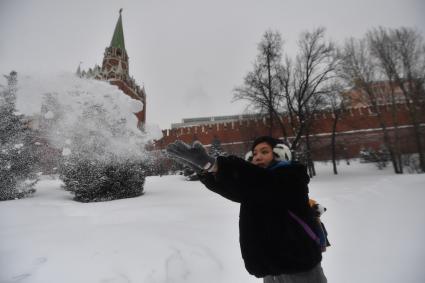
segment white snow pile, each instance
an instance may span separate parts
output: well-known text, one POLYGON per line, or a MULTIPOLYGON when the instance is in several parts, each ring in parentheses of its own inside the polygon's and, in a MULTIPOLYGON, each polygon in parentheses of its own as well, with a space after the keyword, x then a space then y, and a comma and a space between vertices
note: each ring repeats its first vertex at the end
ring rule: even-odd
POLYGON ((115 86, 103 81, 83 79, 69 73, 65 73, 53 75, 23 75, 18 72, 17 110, 25 115, 40 119, 40 123, 47 127, 49 140, 56 148, 64 148, 64 154, 71 154, 70 143, 65 141, 72 141, 75 147, 78 141, 89 142, 96 135, 107 151, 123 157, 134 156, 142 153, 142 144, 149 140, 158 138, 158 132, 157 127, 151 125, 147 126, 148 133, 142 133, 137 127, 137 119, 134 113, 141 111, 143 107, 142 103, 126 95, 115 86))
MULTIPOLYGON (((56 179, 44 179, 37 184, 37 191, 33 197, 14 201, 0 202, 0 282, 44 283, 49 282, 73 283, 114 282, 165 283, 234 283, 263 282, 245 272, 239 249, 238 236, 238 214, 239 206, 205 189, 201 183, 184 181, 182 176, 147 177, 144 197, 100 203, 78 203, 72 200, 72 196, 60 188, 60 181, 56 179)), ((332 245, 324 255, 322 264, 329 282, 358 283, 425 283, 425 271, 423 267, 425 260, 425 205, 425 174, 411 175, 394 175, 390 170, 379 171, 369 164, 356 163, 349 166, 340 166, 340 175, 332 176, 330 166, 318 165, 318 176, 310 183, 310 196, 328 208, 322 219, 327 228, 332 245)))

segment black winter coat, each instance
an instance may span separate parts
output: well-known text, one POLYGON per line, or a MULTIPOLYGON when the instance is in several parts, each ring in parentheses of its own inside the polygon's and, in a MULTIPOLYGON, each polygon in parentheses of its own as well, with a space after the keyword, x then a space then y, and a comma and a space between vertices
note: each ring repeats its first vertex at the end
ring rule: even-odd
POLYGON ((321 251, 319 245, 311 239, 299 223, 288 214, 288 210, 295 214, 312 228, 315 226, 311 208, 308 203, 308 186, 309 178, 303 165, 296 163, 283 167, 279 167, 273 170, 261 168, 235 156, 217 158, 218 170, 215 174, 209 173, 199 175, 201 182, 210 190, 217 193, 230 200, 240 203, 239 229, 240 233, 240 247, 247 271, 258 278, 268 275, 288 274, 309 271, 321 261, 321 251))

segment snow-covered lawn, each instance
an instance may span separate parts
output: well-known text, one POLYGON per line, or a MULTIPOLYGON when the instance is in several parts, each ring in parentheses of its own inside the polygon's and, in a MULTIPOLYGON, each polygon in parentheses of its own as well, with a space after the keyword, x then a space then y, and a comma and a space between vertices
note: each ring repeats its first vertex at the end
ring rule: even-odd
MULTIPOLYGON (((180 176, 148 177, 145 187, 145 195, 137 198, 100 203, 81 204, 73 201, 71 195, 60 188, 60 181, 46 177, 37 186, 37 193, 31 198, 20 200, 0 202, 0 282, 37 282, 41 283, 90 282, 135 282, 158 283, 162 282, 231 283, 262 282, 246 273, 240 254, 238 239, 238 205, 208 191, 198 182, 187 182, 180 176)), ((333 176, 328 165, 318 164, 318 177, 313 179, 310 186, 311 196, 328 208, 323 218, 330 234, 331 247, 324 255, 323 266, 329 282, 344 283, 384 282, 425 283, 425 174, 395 176, 389 170, 379 171, 369 164, 356 164, 340 167, 341 175, 333 176)))

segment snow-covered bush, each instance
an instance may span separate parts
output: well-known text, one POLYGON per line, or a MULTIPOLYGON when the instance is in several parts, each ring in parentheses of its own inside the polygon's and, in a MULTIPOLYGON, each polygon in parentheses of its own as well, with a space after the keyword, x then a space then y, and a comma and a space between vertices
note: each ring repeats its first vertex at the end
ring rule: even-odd
POLYGON ((403 160, 403 166, 407 168, 407 172, 410 173, 422 173, 422 171, 420 165, 419 154, 406 154, 402 156, 403 160))
MULTIPOLYGON (((21 113, 34 118, 28 122, 35 126, 40 134, 37 138, 36 142, 43 153, 41 166, 46 167, 53 173, 57 173, 63 178, 65 189, 75 194, 75 199, 82 201, 94 201, 123 198, 142 194, 147 165, 145 145, 152 135, 162 134, 159 128, 145 125, 144 132, 139 128, 136 113, 143 109, 143 103, 123 93, 119 88, 104 81, 83 79, 69 73, 44 76, 37 74, 21 75, 17 86, 16 109, 21 113)), ((8 162, 2 162, 3 170, 8 170, 8 162)), ((23 144, 25 149, 26 142, 18 142, 23 144)))
POLYGON ((226 154, 223 149, 221 145, 221 144, 220 140, 216 137, 212 140, 209 150, 209 155, 214 156, 212 157, 217 157, 221 155, 226 155, 226 154))
POLYGON ((143 193, 143 188, 146 172, 146 158, 145 144, 148 139, 147 134, 137 127, 137 119, 134 113, 140 110, 142 106, 140 101, 133 99, 122 92, 117 87, 105 82, 82 79, 70 74, 42 78, 26 77, 20 90, 21 100, 19 104, 23 112, 35 112, 40 116, 39 127, 51 147, 58 150, 58 156, 52 155, 58 162, 58 173, 64 184, 64 189, 75 195, 75 200, 84 202, 101 201, 139 196, 143 193), (36 106, 29 107, 22 101, 24 97, 34 100, 36 106), (36 90, 34 95, 30 96, 30 90, 36 90))
POLYGON ((35 193, 34 185, 38 180, 38 176, 35 172, 38 160, 38 152, 35 140, 35 131, 31 130, 23 115, 18 113, 15 106, 16 98, 17 73, 13 71, 6 77, 8 85, 0 90, 0 200, 8 200, 22 198, 35 193))
POLYGON ((385 168, 390 160, 390 156, 388 150, 383 146, 381 146, 379 150, 371 149, 373 148, 362 149, 360 152, 360 162, 364 163, 368 163, 371 162, 375 163, 379 170, 385 168))
POLYGON ((83 202, 93 202, 104 201, 134 197, 139 196, 143 194, 145 178, 145 171, 142 164, 135 161, 125 160, 115 162, 75 158, 61 164, 60 171, 60 177, 64 183, 64 189, 74 194, 75 200, 83 202))
POLYGON ((146 153, 146 158, 144 164, 146 167, 146 176, 154 176, 173 175, 180 174, 184 170, 184 166, 177 162, 173 159, 168 156, 165 150, 151 150, 146 153))
POLYGON ((63 148, 63 162, 59 169, 60 178, 64 181, 64 189, 73 193, 76 201, 89 202, 103 201, 140 196, 143 192, 143 187, 147 170, 143 168, 143 163, 147 162, 140 153, 144 151, 142 143, 137 147, 132 147, 131 143, 137 144, 133 133, 125 127, 125 121, 110 114, 101 103, 86 103, 81 115, 67 132, 62 134, 68 137, 63 148), (130 148, 124 147, 126 143, 130 148))

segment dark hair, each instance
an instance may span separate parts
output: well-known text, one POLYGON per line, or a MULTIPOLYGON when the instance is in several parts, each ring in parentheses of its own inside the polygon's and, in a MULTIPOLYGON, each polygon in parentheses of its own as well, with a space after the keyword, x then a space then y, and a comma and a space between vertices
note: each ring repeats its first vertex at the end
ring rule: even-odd
POLYGON ((271 148, 273 148, 278 144, 283 142, 278 139, 276 139, 270 136, 259 136, 261 137, 257 137, 254 141, 251 148, 251 151, 253 151, 255 147, 259 144, 264 142, 271 146, 271 148))

